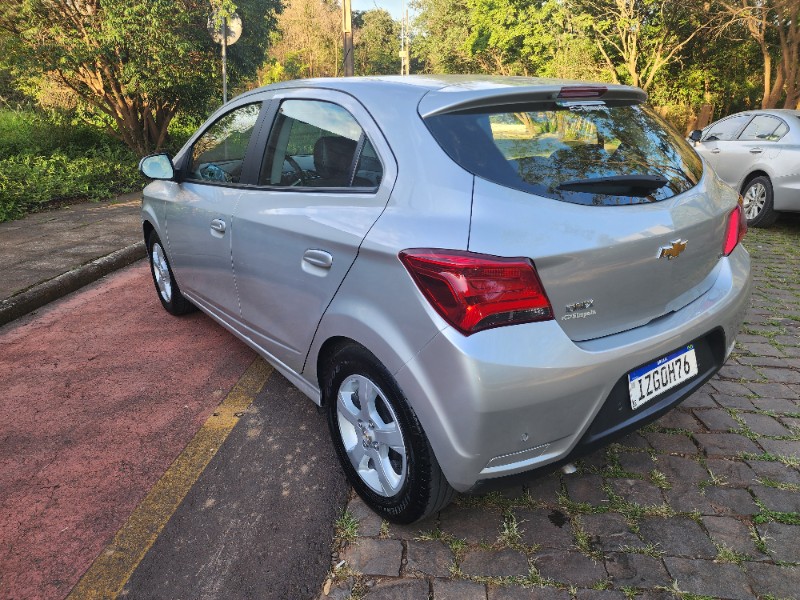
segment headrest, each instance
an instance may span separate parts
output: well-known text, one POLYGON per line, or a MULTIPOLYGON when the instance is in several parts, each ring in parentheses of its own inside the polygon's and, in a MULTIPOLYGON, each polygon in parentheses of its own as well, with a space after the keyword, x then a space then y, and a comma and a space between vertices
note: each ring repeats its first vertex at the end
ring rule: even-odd
POLYGON ((356 141, 341 137, 327 136, 317 139, 314 148, 314 158, 315 170, 320 178, 343 178, 348 176, 357 144, 356 141))

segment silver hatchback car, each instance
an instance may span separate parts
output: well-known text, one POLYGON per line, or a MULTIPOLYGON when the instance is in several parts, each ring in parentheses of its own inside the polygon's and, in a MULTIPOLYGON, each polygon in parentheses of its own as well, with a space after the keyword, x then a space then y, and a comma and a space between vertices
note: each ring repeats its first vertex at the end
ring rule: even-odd
POLYGON ((747 227, 736 193, 704 167, 692 148, 642 105, 646 94, 634 87, 523 78, 418 76, 293 81, 248 92, 220 108, 173 159, 160 154, 142 159, 141 172, 154 180, 144 190, 143 227, 158 296, 166 310, 179 315, 197 306, 264 356, 313 401, 325 407, 335 449, 354 488, 374 510, 392 522, 409 523, 446 506, 455 491, 479 490, 486 481, 563 464, 663 414, 696 390, 724 364, 749 303, 751 259, 740 243, 747 227))
POLYGON ((761 227, 771 225, 781 211, 800 212, 800 110, 773 109, 748 111, 732 115, 711 124, 703 130, 693 131, 690 137, 697 151, 712 167, 723 180, 741 193, 744 199, 744 211, 750 226, 761 227))

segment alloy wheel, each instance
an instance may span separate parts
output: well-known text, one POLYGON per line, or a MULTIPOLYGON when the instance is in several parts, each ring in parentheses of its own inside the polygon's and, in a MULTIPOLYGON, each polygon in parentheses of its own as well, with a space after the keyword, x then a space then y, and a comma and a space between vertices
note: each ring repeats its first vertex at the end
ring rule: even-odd
POLYGON ((153 273, 159 293, 164 301, 170 303, 172 296, 172 283, 168 264, 163 249, 159 243, 154 243, 151 252, 151 258, 153 269, 153 273))

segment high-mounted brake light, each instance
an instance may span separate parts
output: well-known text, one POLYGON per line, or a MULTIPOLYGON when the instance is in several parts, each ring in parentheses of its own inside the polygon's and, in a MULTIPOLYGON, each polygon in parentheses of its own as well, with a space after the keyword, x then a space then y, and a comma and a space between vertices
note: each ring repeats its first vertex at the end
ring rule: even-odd
POLYGON ((421 291, 434 308, 446 321, 466 336, 478 331, 501 326, 553 319, 553 313, 551 305, 532 262, 525 258, 504 258, 462 251, 433 249, 411 249, 400 252, 399 257, 421 291))
POLYGON ((561 88, 557 98, 567 99, 590 98, 596 98, 602 96, 607 92, 607 88, 604 86, 566 86, 561 88))
POLYGON ((723 251, 724 256, 728 257, 745 235, 747 231, 747 221, 743 209, 743 201, 740 195, 738 204, 734 210, 729 214, 726 229, 723 251))

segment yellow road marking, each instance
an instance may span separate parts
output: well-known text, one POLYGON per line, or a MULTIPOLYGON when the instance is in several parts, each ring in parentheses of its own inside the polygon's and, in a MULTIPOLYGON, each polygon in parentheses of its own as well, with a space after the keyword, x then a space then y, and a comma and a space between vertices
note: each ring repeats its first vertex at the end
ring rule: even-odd
POLYGON ((100 599, 112 599, 117 597, 170 518, 199 477, 238 421, 240 413, 247 409, 266 383, 274 369, 258 357, 246 371, 228 395, 134 511, 109 544, 98 557, 69 594, 67 600, 100 599))

